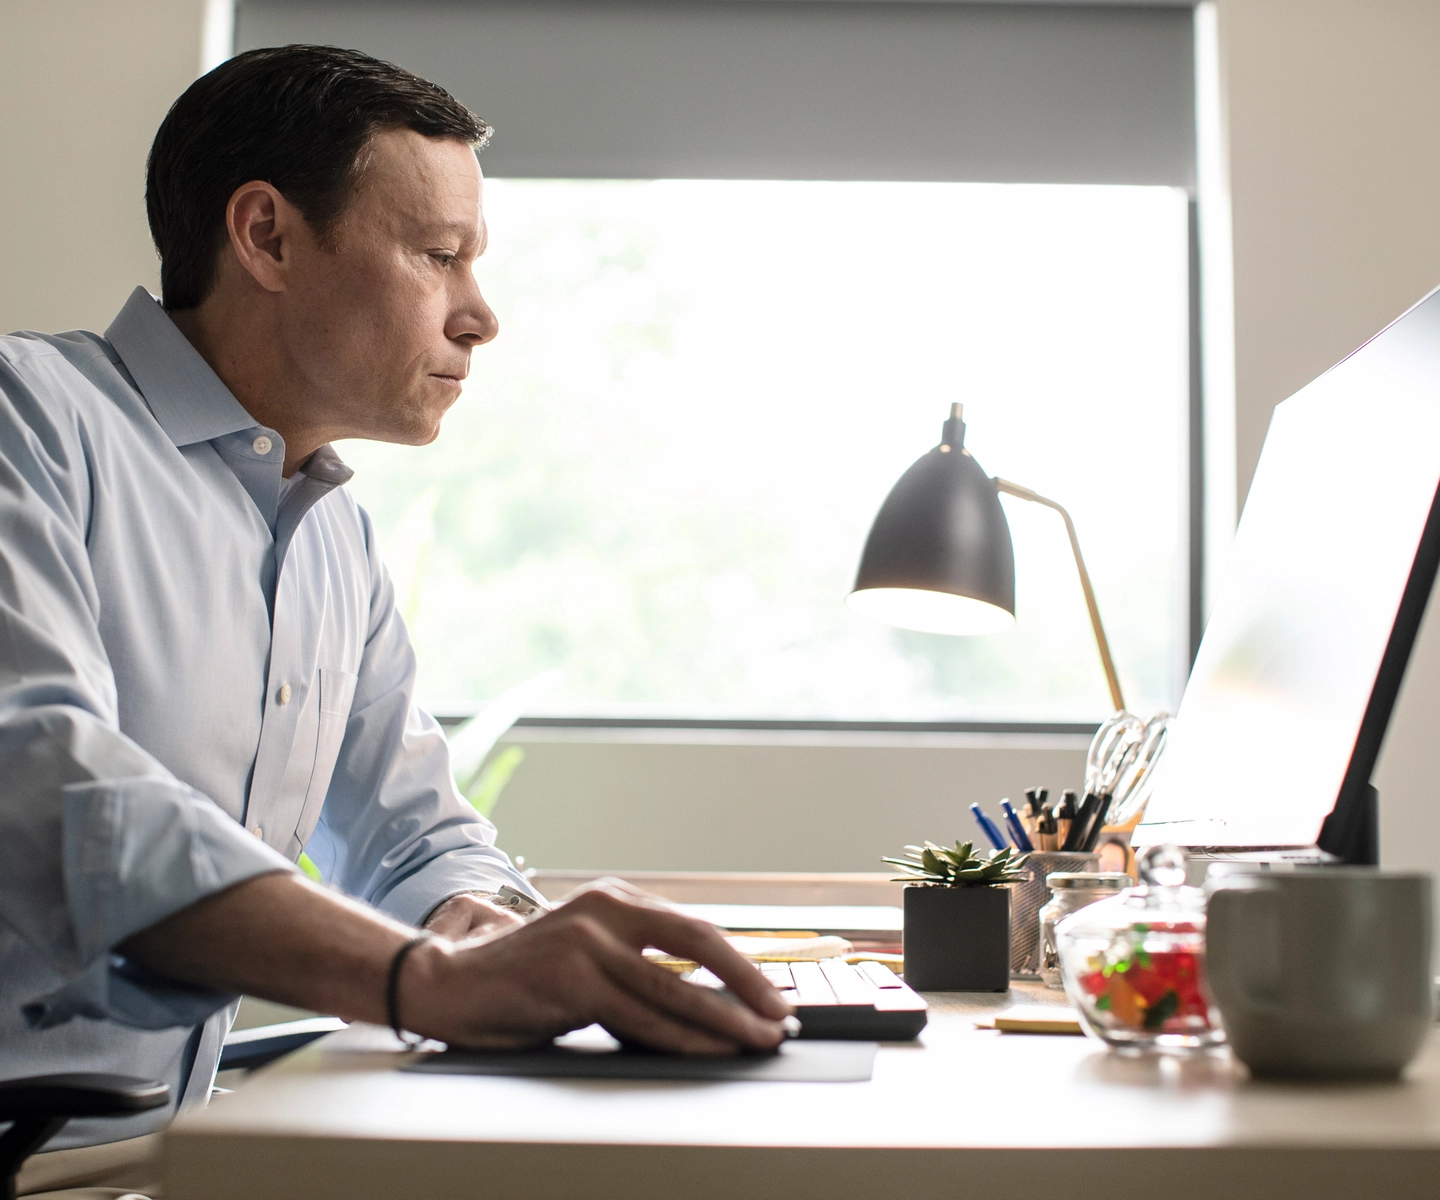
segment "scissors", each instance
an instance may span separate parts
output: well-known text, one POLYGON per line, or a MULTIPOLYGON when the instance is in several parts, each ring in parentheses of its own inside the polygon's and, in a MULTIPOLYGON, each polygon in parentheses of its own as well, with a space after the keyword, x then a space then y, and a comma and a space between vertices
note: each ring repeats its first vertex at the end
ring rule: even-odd
POLYGON ((1140 812, 1149 798, 1154 777, 1154 770, 1163 752, 1173 720, 1171 715, 1161 711, 1146 722, 1130 712, 1123 710, 1115 713, 1099 727, 1087 755, 1085 785, 1087 794, 1112 795, 1112 803, 1106 822, 1112 825, 1123 825, 1140 812))

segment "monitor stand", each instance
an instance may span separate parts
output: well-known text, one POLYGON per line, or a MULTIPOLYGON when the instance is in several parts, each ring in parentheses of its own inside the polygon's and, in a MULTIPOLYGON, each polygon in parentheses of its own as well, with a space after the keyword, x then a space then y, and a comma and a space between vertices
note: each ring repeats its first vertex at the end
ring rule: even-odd
POLYGON ((1340 865, 1379 865, 1378 792, 1374 786, 1367 784, 1364 788, 1341 797, 1332 811, 1324 820, 1317 843, 1318 847, 1334 857, 1340 865))

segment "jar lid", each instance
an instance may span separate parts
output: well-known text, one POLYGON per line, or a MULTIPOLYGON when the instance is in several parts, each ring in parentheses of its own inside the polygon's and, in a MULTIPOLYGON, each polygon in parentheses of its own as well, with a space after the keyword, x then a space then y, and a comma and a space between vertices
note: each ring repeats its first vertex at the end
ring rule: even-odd
POLYGON ((1186 885, 1186 858, 1178 847, 1157 845, 1142 851, 1137 860, 1142 882, 1116 895, 1085 907, 1063 920, 1056 932, 1085 936, 1131 929, 1141 931, 1157 929, 1193 933, 1203 931, 1205 924, 1205 896, 1201 889, 1186 885))
POLYGON ((1052 872, 1045 877, 1046 885, 1052 889, 1119 888, 1129 888, 1135 883, 1131 876, 1125 873, 1073 872, 1052 872))

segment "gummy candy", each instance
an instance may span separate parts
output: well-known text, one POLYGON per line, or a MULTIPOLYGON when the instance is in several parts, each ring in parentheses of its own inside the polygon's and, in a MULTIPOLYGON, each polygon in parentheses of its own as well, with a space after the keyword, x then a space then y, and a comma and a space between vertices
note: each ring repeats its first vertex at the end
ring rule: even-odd
POLYGON ((1089 970, 1079 975, 1078 982, 1083 993, 1092 999, 1093 1019, 1108 1026, 1153 1033, 1190 1033, 1210 1029, 1209 1006, 1203 991, 1203 954, 1192 948, 1162 948, 1154 943, 1166 940, 1165 935, 1194 934, 1198 931, 1188 921, 1165 924, 1137 924, 1119 932, 1106 950, 1089 958, 1089 970))

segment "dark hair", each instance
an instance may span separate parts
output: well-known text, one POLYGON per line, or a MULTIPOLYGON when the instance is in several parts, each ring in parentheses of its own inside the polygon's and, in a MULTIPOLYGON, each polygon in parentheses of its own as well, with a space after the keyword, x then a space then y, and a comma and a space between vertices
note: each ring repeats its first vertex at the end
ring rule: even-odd
POLYGON ((371 137, 381 129, 403 127, 427 136, 459 139, 479 148, 492 130, 442 88, 400 68, 352 50, 324 46, 294 45, 243 52, 195 81, 172 106, 157 132, 147 163, 146 206, 151 233, 161 259, 162 298, 166 310, 184 310, 200 305, 213 286, 218 253, 226 240, 225 209, 236 188, 251 180, 267 181, 293 203, 322 241, 330 237, 364 168, 364 151, 371 137))

